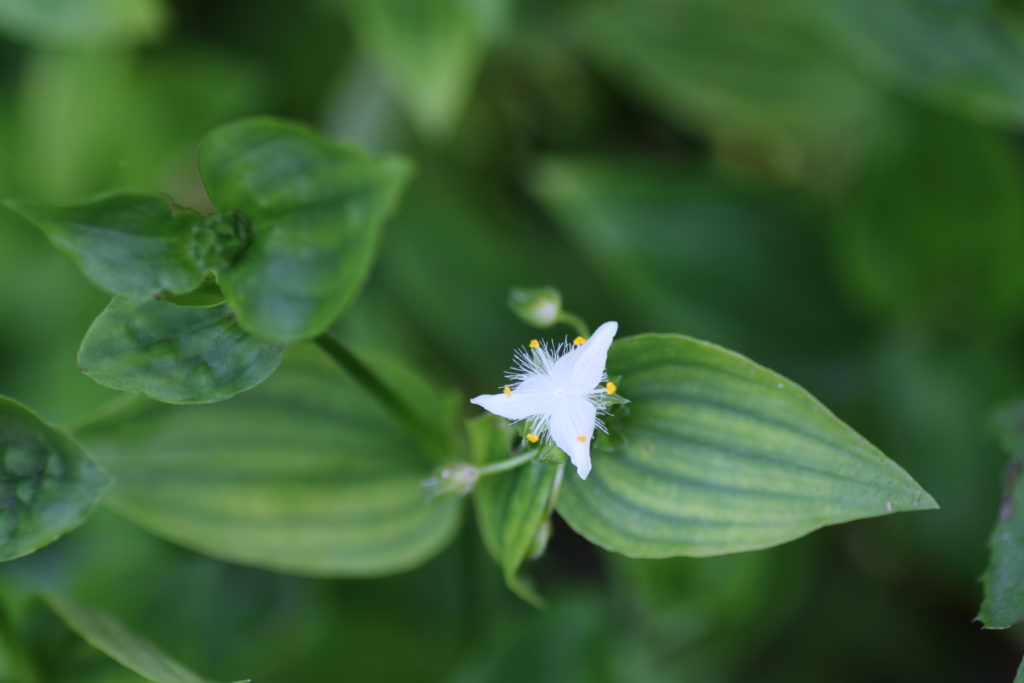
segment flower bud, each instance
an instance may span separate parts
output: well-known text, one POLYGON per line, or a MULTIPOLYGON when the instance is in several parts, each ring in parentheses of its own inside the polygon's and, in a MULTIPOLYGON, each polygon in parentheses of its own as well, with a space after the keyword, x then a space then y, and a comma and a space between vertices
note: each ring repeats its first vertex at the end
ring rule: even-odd
POLYGON ((562 298, 559 291, 551 287, 540 287, 536 288, 513 288, 509 294, 508 303, 513 312, 525 323, 532 326, 544 328, 554 325, 557 321, 562 309, 562 298))
POLYGON ((456 463, 447 466, 440 470, 435 476, 425 480, 420 484, 428 500, 448 498, 459 498, 471 492, 479 477, 479 472, 476 467, 467 463, 456 463))

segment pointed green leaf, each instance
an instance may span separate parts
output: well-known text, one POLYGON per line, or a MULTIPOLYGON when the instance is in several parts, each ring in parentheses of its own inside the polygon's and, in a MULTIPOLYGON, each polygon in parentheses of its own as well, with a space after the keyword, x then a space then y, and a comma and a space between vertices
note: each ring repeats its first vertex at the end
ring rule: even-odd
MULTIPOLYGON (((213 557, 289 572, 312 575, 359 576, 393 573, 421 564, 447 544, 457 527, 458 501, 426 502, 418 486, 433 467, 421 448, 368 392, 311 347, 292 346, 283 365, 267 382, 228 401, 206 406, 172 406, 141 401, 83 428, 78 434, 117 480, 107 499, 112 507, 154 533, 213 557)), ((441 412, 443 404, 429 387, 416 376, 385 361, 371 360, 370 365, 397 393, 425 411, 441 412)), ((433 423, 448 424, 439 414, 433 423)))
POLYGON ((384 218, 390 212, 409 175, 409 164, 394 158, 376 159, 357 149, 337 143, 301 125, 259 117, 228 124, 212 131, 203 141, 199 156, 200 172, 211 200, 223 213, 236 212, 253 227, 252 243, 233 265, 217 271, 220 286, 243 327, 264 338, 281 342, 316 336, 327 329, 355 297, 369 273, 375 257, 384 218))
POLYGON ((99 609, 85 605, 68 597, 49 594, 44 599, 65 624, 93 647, 142 677, 155 683, 210 683, 210 681, 200 676, 176 661, 151 642, 136 634, 122 623, 99 609))
POLYGON ((107 478, 88 458, 82 450, 69 436, 45 423, 31 411, 14 400, 0 396, 0 562, 26 555, 54 541, 83 522, 107 485, 107 478))
POLYGON ((166 197, 137 193, 113 193, 103 195, 84 203, 59 207, 26 200, 8 200, 7 206, 41 229, 56 247, 65 252, 94 284, 113 295, 135 299, 147 298, 163 291, 184 293, 199 287, 205 274, 196 266, 189 254, 192 226, 202 218, 195 212, 178 206, 166 197))
POLYGON ((115 298, 94 321, 83 339, 78 358, 79 369, 97 382, 117 390, 135 393, 168 403, 203 403, 223 400, 260 383, 276 369, 284 352, 284 347, 258 339, 241 328, 226 305, 202 308, 184 307, 157 300, 138 302, 115 298))
MULTIPOLYGON (((545 519, 548 504, 558 471, 558 466, 534 462, 510 471, 481 478, 474 488, 472 496, 481 535, 488 552, 502 568, 505 581, 510 590, 532 604, 539 606, 544 602, 534 587, 519 574, 519 569, 527 557, 545 519)), ((507 422, 491 415, 485 415, 465 423, 474 463, 479 466, 509 458, 512 431, 507 422)))
POLYGON ((356 1, 346 3, 356 36, 363 41, 365 49, 380 66, 387 81, 417 127, 426 136, 442 137, 451 131, 463 109, 491 38, 505 13, 506 0, 433 0, 427 3, 416 0, 379 0, 368 2, 356 1))
POLYGON ((997 521, 989 540, 991 555, 983 580, 984 596, 978 619, 988 628, 1008 628, 1024 619, 1024 583, 1020 580, 1024 572, 1024 476, 1024 415, 1024 403, 1016 403, 1001 410, 995 417, 994 426, 1000 442, 1011 456, 1004 475, 1002 499, 997 521))
POLYGON ((830 412, 799 385, 741 356, 712 344, 679 335, 649 334, 622 339, 612 346, 607 369, 611 375, 621 375, 620 392, 631 402, 611 426, 620 431, 621 445, 610 447, 595 441, 592 472, 587 480, 567 476, 558 504, 558 512, 586 539, 607 549, 636 557, 707 556, 765 548, 797 538, 826 525, 901 511, 936 508, 935 501, 898 466, 830 412))

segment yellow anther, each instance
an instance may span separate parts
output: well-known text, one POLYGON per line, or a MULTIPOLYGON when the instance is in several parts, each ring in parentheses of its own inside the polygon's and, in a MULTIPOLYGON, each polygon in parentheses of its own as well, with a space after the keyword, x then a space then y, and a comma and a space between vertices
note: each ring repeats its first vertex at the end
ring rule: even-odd
POLYGON ((573 345, 578 346, 583 344, 587 341, 584 337, 580 336, 578 336, 572 341, 573 345))
POLYGON ((512 393, 511 389, 510 387, 506 385, 503 389, 504 394, 508 397, 510 397, 512 393))
POLYGON ((615 394, 618 388, 614 382, 608 381, 606 384, 606 391, 608 395, 615 394))
POLYGON ((539 348, 540 346, 540 342, 536 339, 532 339, 529 343, 529 348, 539 348))
POLYGON ((588 437, 584 435, 576 436, 576 440, 580 442, 586 442, 588 438, 588 437))
POLYGON ((538 442, 540 437, 537 435, 533 433, 529 433, 526 435, 526 439, 531 443, 536 443, 538 442))

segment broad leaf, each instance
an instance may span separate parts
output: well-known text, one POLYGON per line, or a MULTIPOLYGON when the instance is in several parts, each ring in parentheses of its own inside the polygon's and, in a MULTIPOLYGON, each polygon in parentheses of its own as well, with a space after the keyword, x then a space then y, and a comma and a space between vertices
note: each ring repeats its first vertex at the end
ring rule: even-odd
POLYGON ((346 3, 356 36, 363 41, 367 51, 380 66, 386 79, 418 128, 427 136, 442 136, 450 132, 462 111, 492 35, 505 12, 506 0, 435 0, 428 2, 413 0, 378 0, 372 3, 356 0, 346 3))
POLYGON ((92 646, 130 670, 150 681, 157 683, 210 683, 208 679, 203 678, 173 659, 149 641, 136 634, 122 623, 104 612, 66 597, 49 594, 44 599, 65 624, 92 646))
POLYGON ((199 287, 204 274, 194 263, 189 253, 192 227, 202 218, 193 211, 179 207, 163 196, 134 193, 105 194, 83 204, 55 207, 32 201, 8 201, 7 205, 44 231, 53 244, 66 253, 92 282, 113 295, 136 299, 146 298, 162 291, 184 293, 199 287))
POLYGON ((876 154, 875 160, 848 200, 837 230, 840 272, 853 295, 874 312, 901 319, 923 312, 971 324, 980 320, 1018 321, 1024 308, 1024 272, 1016 255, 1024 251, 1024 196, 1020 193, 1024 172, 1006 137, 980 125, 934 113, 918 113, 876 154))
MULTIPOLYGON (((108 497, 110 506, 158 535, 217 558, 300 574, 340 576, 360 576, 392 573, 413 567, 435 554, 449 541, 457 526, 459 505, 454 501, 427 504, 418 484, 429 475, 431 464, 420 447, 368 392, 312 348, 293 346, 280 370, 258 388, 216 405, 188 407, 139 402, 85 427, 79 435, 117 480, 108 497)), ((374 360, 372 366, 396 392, 424 410, 440 412, 438 397, 419 378, 388 363, 374 360)), ((433 423, 447 424, 439 414, 433 423)))
POLYGON ((661 113, 688 130, 694 128, 724 142, 739 141, 738 147, 765 150, 758 161, 786 174, 807 173, 807 157, 816 157, 823 167, 831 167, 857 153, 859 144, 870 136, 878 109, 879 94, 849 65, 838 59, 825 25, 817 17, 814 0, 778 0, 762 3, 739 0, 653 0, 644 3, 642 12, 629 0, 599 0, 580 4, 578 20, 569 23, 598 65, 661 113), (849 138, 850 129, 859 131, 856 141, 849 138))
POLYGON ((1024 473, 1024 403, 1018 403, 1007 407, 998 413, 994 425, 1001 443, 1011 456, 1004 475, 1002 499, 996 524, 990 538, 991 556, 984 577, 984 598, 978 618, 987 628, 1008 628, 1024 619, 1024 583, 1020 580, 1024 570, 1024 473))
MULTIPOLYGON (((558 466, 533 462, 511 471, 482 478, 473 490, 472 496, 481 535, 488 552, 502 568, 506 584, 514 592, 528 602, 538 606, 544 602, 533 586, 519 575, 519 569, 527 557, 545 519, 548 504, 558 472, 558 466)), ((513 432, 505 421, 488 414, 466 423, 473 463, 479 466, 511 457, 510 446, 513 432)))
POLYGON ((313 337, 325 331, 356 296, 372 266, 384 220, 409 175, 409 164, 395 158, 377 159, 326 138, 303 126, 262 117, 228 124, 212 131, 203 141, 199 156, 200 171, 211 201, 225 214, 237 212, 238 218, 251 223, 252 243, 236 263, 218 272, 220 286, 243 327, 264 338, 281 342, 313 337))
POLYGON ((109 387, 172 403, 203 403, 224 400, 261 382, 278 367, 285 347, 258 339, 241 328, 225 305, 204 308, 184 307, 157 300, 138 302, 114 299, 92 324, 83 339, 78 358, 79 369, 97 382, 109 387))
POLYGON ((36 415, 16 401, 0 396, 0 561, 12 559, 32 553, 83 523, 107 485, 107 478, 66 434, 46 424, 36 415))
POLYGON ((902 0, 898 2, 868 3, 858 0, 827 0, 818 6, 835 24, 836 45, 845 46, 844 51, 883 82, 933 105, 989 122, 1019 124, 1024 120, 1024 85, 1019 75, 1024 68, 1024 26, 1008 7, 998 7, 996 3, 944 3, 933 0, 902 0))
POLYGON ((608 373, 621 376, 620 391, 631 401, 624 416, 612 423, 622 442, 614 447, 595 442, 592 473, 586 481, 567 476, 557 509, 573 528, 597 546, 636 557, 707 556, 765 548, 794 539, 826 525, 901 511, 936 508, 934 500, 904 471, 837 418, 801 387, 737 354, 708 343, 677 335, 649 334, 624 339, 611 346, 608 373))
POLYGON ((167 14, 163 0, 0 0, 0 28, 11 35, 42 46, 57 47, 110 46, 114 44, 128 44, 154 38, 161 32, 166 22, 167 14))

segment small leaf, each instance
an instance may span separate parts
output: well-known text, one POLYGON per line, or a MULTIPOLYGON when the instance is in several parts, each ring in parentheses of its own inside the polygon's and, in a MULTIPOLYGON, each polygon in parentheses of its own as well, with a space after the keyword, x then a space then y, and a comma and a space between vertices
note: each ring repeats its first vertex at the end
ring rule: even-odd
MULTIPOLYGON (((544 602, 533 586, 519 575, 520 567, 528 555, 542 525, 558 472, 558 467, 542 463, 532 462, 514 470, 483 478, 477 483, 472 495, 480 532, 488 552, 502 568, 506 584, 518 596, 537 607, 544 602)), ((491 415, 485 415, 465 423, 475 465, 483 465, 510 457, 511 429, 506 422, 491 415)))
POLYGON ((113 295, 134 299, 143 299, 164 291, 183 293, 195 289, 203 281, 203 273, 188 256, 192 226, 201 219, 197 213, 177 206, 166 197, 134 193, 115 193, 101 196, 83 204, 55 207, 28 200, 8 200, 7 206, 44 231, 53 244, 68 255, 94 284, 113 295))
POLYGON ((620 392, 631 401, 625 414, 613 427, 621 433, 621 445, 610 447, 595 443, 592 474, 586 481, 568 476, 556 508, 569 524, 591 542, 610 550, 637 557, 707 556, 765 548, 792 540, 826 525, 901 511, 936 508, 935 501, 898 466, 841 421, 803 389, 779 375, 721 347, 679 335, 649 334, 622 339, 611 346, 608 373, 622 376, 620 392))
POLYGON ((65 624, 93 647, 125 667, 148 680, 157 683, 211 683, 208 679, 203 678, 173 659, 152 643, 136 634, 122 623, 98 609, 85 605, 67 597, 47 594, 44 599, 65 624))
MULTIPOLYGON (((401 423, 380 407, 374 397, 310 346, 293 345, 279 371, 261 386, 227 401, 207 406, 173 406, 140 401, 84 427, 79 435, 117 480, 107 499, 114 509, 160 536, 218 558, 293 573, 330 576, 365 576, 392 573, 412 568, 440 551, 457 529, 459 506, 455 500, 427 504, 418 486, 433 468, 422 447, 402 430, 401 423)), ((438 412, 444 404, 420 378, 384 360, 368 359, 367 363, 399 394, 423 409, 438 412)), ((439 415, 434 424, 448 425, 439 415)))
POLYGON ((66 434, 46 424, 32 412, 14 400, 0 396, 0 562, 26 555, 54 541, 83 522, 107 485, 107 478, 66 434))
POLYGON ((313 337, 325 331, 355 297, 369 273, 374 260, 384 218, 390 212, 411 171, 407 162, 394 158, 376 159, 357 149, 334 142, 301 125, 259 117, 228 124, 212 131, 203 141, 198 158, 201 174, 211 200, 224 213, 235 212, 236 219, 252 223, 252 244, 234 264, 218 271, 219 284, 243 327, 264 338, 280 342, 313 337))
POLYGON ((259 384, 278 367, 285 347, 258 339, 239 327, 232 313, 223 305, 204 308, 184 307, 157 300, 138 302, 114 299, 94 321, 83 339, 78 358, 79 366, 84 373, 104 386, 172 403, 203 403, 223 400, 259 384))
POLYGON ((1024 567, 1024 476, 1024 415, 1024 403, 1017 403, 1004 408, 995 415, 994 426, 999 442, 1011 456, 1004 475, 1002 499, 996 524, 990 538, 991 556, 983 579, 984 596, 978 619, 988 628, 1008 628, 1024 619, 1024 584, 1020 581, 1024 567))

